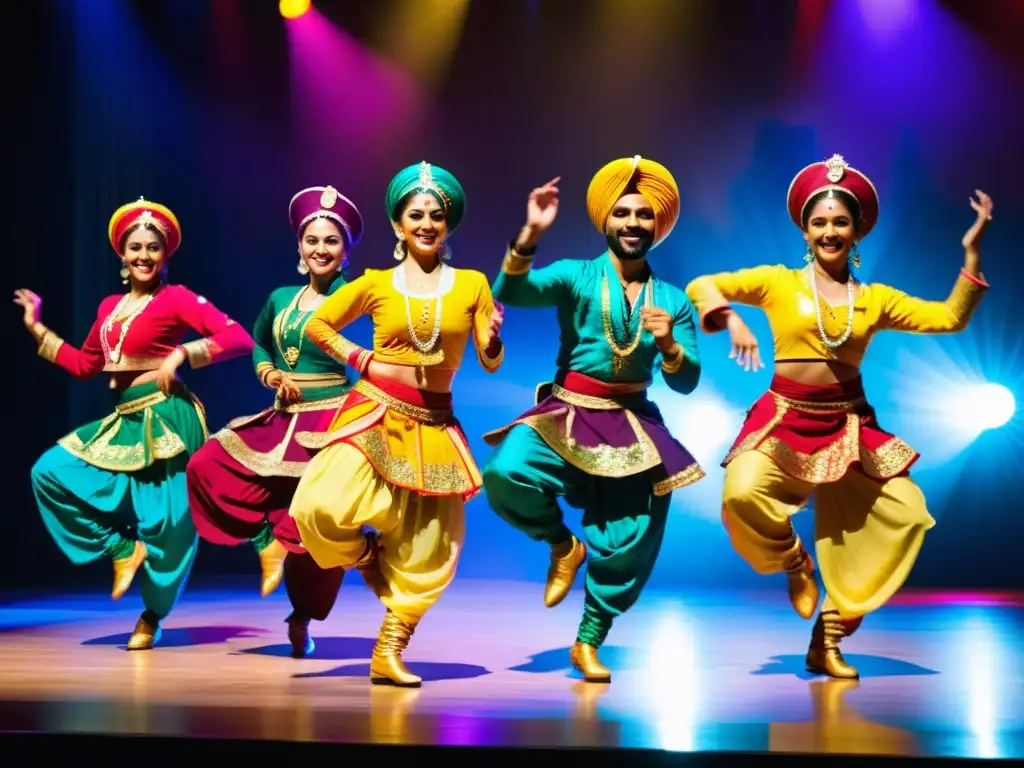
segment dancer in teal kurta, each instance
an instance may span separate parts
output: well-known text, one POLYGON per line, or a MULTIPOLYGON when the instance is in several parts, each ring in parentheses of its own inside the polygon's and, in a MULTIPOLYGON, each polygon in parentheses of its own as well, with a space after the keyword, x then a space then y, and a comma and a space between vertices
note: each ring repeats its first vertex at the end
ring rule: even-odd
POLYGON ((658 361, 667 386, 683 395, 694 391, 700 376, 694 309, 683 291, 655 277, 646 261, 646 253, 669 234, 679 215, 679 190, 670 173, 660 164, 637 157, 613 161, 594 175, 586 200, 592 222, 606 237, 609 250, 594 260, 562 260, 540 270, 530 270, 537 243, 557 215, 557 179, 531 192, 526 226, 511 245, 493 289, 496 299, 516 308, 556 307, 561 337, 555 381, 538 387, 538 404, 507 426, 483 436, 488 443, 499 446, 482 473, 490 505, 502 518, 535 540, 547 542, 552 547, 544 603, 551 608, 563 600, 587 557, 584 614, 569 659, 590 682, 610 682, 611 674, 597 656, 614 620, 636 602, 649 577, 661 547, 672 492, 705 476, 691 455, 669 434, 656 405, 646 396, 658 361), (584 545, 565 527, 557 496, 583 511, 584 545))

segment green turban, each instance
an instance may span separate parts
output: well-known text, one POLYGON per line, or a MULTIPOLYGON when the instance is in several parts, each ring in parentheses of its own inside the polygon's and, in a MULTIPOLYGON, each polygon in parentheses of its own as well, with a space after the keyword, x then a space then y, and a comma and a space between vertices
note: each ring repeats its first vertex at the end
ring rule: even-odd
POLYGON ((400 171, 391 181, 386 191, 386 202, 389 219, 395 223, 401 216, 400 207, 407 196, 414 193, 430 193, 442 207, 446 214, 448 233, 452 234, 461 222, 465 212, 465 194, 461 185, 453 175, 442 168, 424 162, 409 166, 400 171))

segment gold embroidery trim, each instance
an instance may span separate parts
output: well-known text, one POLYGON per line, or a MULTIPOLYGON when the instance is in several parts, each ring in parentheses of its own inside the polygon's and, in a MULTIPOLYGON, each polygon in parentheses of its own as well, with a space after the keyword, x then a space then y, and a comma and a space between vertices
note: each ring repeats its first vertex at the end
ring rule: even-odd
POLYGON ((409 458, 393 455, 388 448, 386 430, 383 425, 377 425, 352 437, 348 441, 362 452, 380 475, 389 482, 408 489, 439 495, 450 495, 463 494, 477 489, 464 468, 454 462, 447 464, 429 464, 422 461, 422 457, 417 455, 418 468, 409 458))
POLYGON ((208 339, 199 339, 182 345, 186 353, 190 367, 194 370, 204 367, 212 363, 212 353, 208 339))
POLYGON ((667 478, 659 481, 653 484, 652 489, 654 495, 659 496, 666 495, 674 491, 692 484, 702 479, 707 475, 699 464, 695 462, 684 469, 667 478))
POLYGON ((336 333, 326 340, 317 340, 318 346, 323 345, 321 349, 340 363, 347 365, 349 356, 352 351, 363 349, 350 341, 340 334, 336 333))
POLYGON ((450 423, 454 418, 452 409, 430 409, 410 404, 383 391, 365 379, 360 379, 354 387, 355 390, 390 409, 426 425, 438 425, 450 423))
MULTIPOLYGON (((574 392, 556 384, 552 384, 551 395, 561 401, 572 405, 595 410, 619 410, 623 409, 622 403, 615 399, 582 394, 574 392)), ((647 388, 645 383, 642 388, 638 388, 636 392, 642 392, 647 388)), ((624 392, 625 395, 636 393, 624 392)))
POLYGON ((853 409, 865 402, 864 398, 846 402, 823 403, 795 400, 770 392, 776 403, 776 413, 762 428, 750 434, 727 455, 722 464, 726 465, 742 452, 755 449, 768 456, 786 473, 798 479, 814 484, 836 482, 846 474, 850 465, 859 461, 866 475, 879 479, 888 479, 904 471, 917 457, 917 452, 901 439, 894 436, 873 452, 865 448, 860 441, 860 418, 853 409), (848 411, 842 435, 838 440, 811 454, 803 453, 792 448, 770 433, 782 422, 786 412, 790 409, 813 413, 848 411))
POLYGON ((118 415, 123 416, 129 415, 138 412, 156 405, 167 400, 167 396, 162 392, 158 391, 123 403, 118 403, 115 407, 115 411, 118 415))
POLYGON ((520 276, 528 273, 532 267, 533 257, 520 255, 510 248, 506 253, 505 257, 502 264, 502 272, 511 276, 520 276))
MULTIPOLYGON (((173 458, 186 450, 184 442, 152 408, 159 400, 153 402, 154 395, 149 395, 118 405, 116 411, 104 419, 94 436, 85 444, 74 431, 59 440, 58 444, 77 457, 98 468, 119 472, 139 471, 157 461, 173 458), (143 411, 142 440, 137 443, 125 445, 110 445, 121 427, 120 421, 123 415, 143 411), (155 426, 160 426, 161 433, 159 437, 154 437, 155 426)), ((201 425, 204 437, 209 435, 203 406, 195 397, 188 394, 201 425)), ((165 399, 162 393, 155 393, 165 399)))
POLYGON ((60 347, 64 344, 64 340, 49 330, 46 330, 39 342, 37 350, 37 355, 51 363, 55 363, 60 347))
POLYGON ((504 342, 500 346, 497 356, 493 358, 487 355, 485 348, 480 348, 478 358, 483 368, 489 372, 497 371, 500 367, 504 359, 505 349, 504 342))
POLYGON ((614 447, 604 444, 591 447, 580 446, 571 436, 573 422, 575 418, 575 406, 567 405, 564 433, 560 428, 557 417, 562 415, 561 410, 524 417, 515 423, 524 424, 535 430, 548 446, 566 461, 590 475, 614 478, 629 476, 662 465, 662 459, 656 447, 634 414, 628 410, 623 410, 637 441, 630 446, 614 447))
POLYGON ((166 358, 164 357, 148 357, 122 356, 118 362, 107 361, 103 367, 102 371, 110 373, 136 371, 143 371, 156 370, 162 365, 166 358))

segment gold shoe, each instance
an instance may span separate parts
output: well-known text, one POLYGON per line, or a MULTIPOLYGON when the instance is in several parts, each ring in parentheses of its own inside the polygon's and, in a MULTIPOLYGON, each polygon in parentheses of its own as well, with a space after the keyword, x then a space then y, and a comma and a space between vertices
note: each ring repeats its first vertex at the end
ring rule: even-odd
POLYGON ((269 545, 259 552, 259 557, 262 575, 261 580, 261 596, 267 596, 277 589, 283 579, 284 565, 288 552, 282 544, 275 538, 269 545))
POLYGON ((553 550, 551 554, 551 562, 548 571, 544 597, 545 606, 549 608, 556 606, 565 598, 570 590, 579 569, 586 559, 587 551, 585 545, 572 535, 570 551, 566 555, 559 557, 553 550))
POLYGON ((132 552, 129 556, 113 560, 114 580, 111 596, 115 601, 123 596, 129 588, 136 573, 148 556, 148 551, 145 544, 140 541, 136 541, 132 552))
POLYGON ((128 651, 152 649, 159 639, 161 632, 158 624, 151 624, 144 617, 140 617, 126 645, 128 651))
POLYGON ((818 604, 820 593, 814 574, 814 565, 812 559, 804 551, 797 565, 787 571, 789 600, 796 611, 801 618, 808 619, 813 616, 818 604))
POLYGON ((601 683, 611 683, 611 672, 599 661, 597 650, 594 646, 577 641, 570 650, 570 659, 573 667, 582 673, 586 682, 601 683))
POLYGON ((859 679, 859 673, 857 669, 846 663, 839 648, 840 640, 848 634, 842 619, 837 611, 821 611, 812 631, 812 636, 805 662, 808 671, 841 679, 859 679))
POLYGON ((370 666, 371 683, 393 685, 404 687, 417 687, 421 685, 422 678, 410 672, 406 667, 401 657, 415 629, 415 625, 403 621, 388 609, 385 616, 372 654, 370 666))

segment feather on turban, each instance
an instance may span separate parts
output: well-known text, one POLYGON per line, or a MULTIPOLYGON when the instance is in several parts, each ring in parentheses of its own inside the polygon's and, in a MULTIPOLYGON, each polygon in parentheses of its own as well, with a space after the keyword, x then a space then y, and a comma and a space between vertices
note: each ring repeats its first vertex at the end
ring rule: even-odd
POLYGON ((638 155, 631 158, 623 158, 612 161, 599 170, 592 179, 587 191, 587 207, 590 218, 595 227, 603 234, 608 216, 617 202, 632 185, 649 202, 655 213, 655 231, 653 247, 663 241, 674 228, 680 214, 680 194, 676 181, 668 169, 655 161, 643 159, 638 155))

